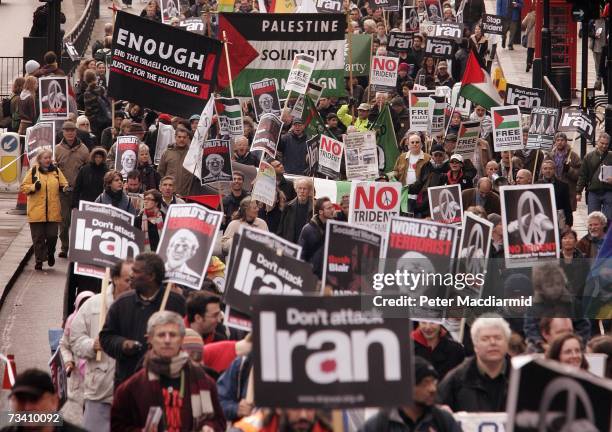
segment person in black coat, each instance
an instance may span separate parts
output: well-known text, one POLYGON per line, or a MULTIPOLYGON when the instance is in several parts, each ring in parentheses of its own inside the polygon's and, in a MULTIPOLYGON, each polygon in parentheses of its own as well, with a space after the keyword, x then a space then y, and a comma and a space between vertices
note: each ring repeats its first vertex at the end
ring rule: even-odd
POLYGON ((104 176, 108 170, 106 163, 107 151, 101 147, 97 147, 91 150, 89 163, 83 166, 78 172, 72 196, 72 208, 78 208, 81 200, 93 202, 104 191, 104 176))
POLYGON ((302 229, 298 242, 299 245, 302 246, 302 260, 309 262, 313 267, 313 272, 320 278, 322 277, 323 263, 323 252, 325 240, 326 222, 334 217, 334 208, 330 199, 326 197, 317 199, 314 208, 316 214, 312 218, 302 229))
POLYGON ((542 178, 536 183, 543 184, 552 184, 553 186, 555 197, 557 210, 563 210, 566 225, 571 226, 573 225, 573 214, 570 199, 570 192, 568 184, 555 177, 555 165, 553 160, 546 160, 542 162, 541 173, 542 178))
POLYGON ((395 408, 391 410, 383 410, 368 419, 359 432, 400 432, 423 431, 452 432, 461 432, 461 427, 454 418, 452 414, 436 405, 435 401, 438 384, 438 374, 432 365, 426 360, 420 357, 414 357, 415 384, 412 390, 413 396, 413 404, 395 408))
POLYGON ((312 200, 313 187, 310 179, 304 178, 300 178, 294 183, 297 194, 296 198, 288 202, 287 206, 283 210, 278 228, 276 234, 293 243, 297 243, 302 229, 309 221, 313 211, 313 198, 312 200))
MULTIPOLYGON (((116 360, 115 375, 115 388, 132 375, 136 370, 138 364, 147 350, 146 332, 148 319, 160 309, 164 291, 162 283, 165 275, 164 261, 155 253, 140 253, 134 260, 130 285, 132 290, 125 293, 116 299, 109 307, 104 326, 100 332, 99 339, 102 350, 116 360)), ((171 290, 165 309, 185 316, 185 300, 181 295, 171 290)))
POLYGON ((413 331, 411 336, 414 341, 415 354, 431 362, 442 380, 449 371, 460 364, 465 358, 464 347, 459 343, 454 341, 446 329, 439 324, 435 323, 422 321, 419 324, 418 328, 413 331))
POLYGON ((475 320, 470 329, 475 355, 464 360, 464 362, 448 373, 439 386, 439 402, 447 405, 455 412, 461 411, 474 412, 501 412, 505 411, 511 365, 510 358, 507 353, 511 330, 509 325, 503 318, 493 317, 482 317, 475 320))

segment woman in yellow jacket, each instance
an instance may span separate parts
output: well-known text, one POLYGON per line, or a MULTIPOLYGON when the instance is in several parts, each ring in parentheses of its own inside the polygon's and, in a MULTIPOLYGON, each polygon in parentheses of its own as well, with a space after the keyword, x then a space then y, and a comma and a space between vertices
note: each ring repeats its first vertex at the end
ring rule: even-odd
POLYGON ((42 270, 42 262, 47 260, 50 267, 56 262, 54 257, 58 234, 58 226, 61 221, 60 200, 60 191, 69 186, 68 182, 58 167, 52 164, 52 151, 46 149, 39 152, 36 159, 36 164, 27 172, 21 185, 21 192, 27 195, 27 213, 34 249, 36 263, 35 270, 42 270))

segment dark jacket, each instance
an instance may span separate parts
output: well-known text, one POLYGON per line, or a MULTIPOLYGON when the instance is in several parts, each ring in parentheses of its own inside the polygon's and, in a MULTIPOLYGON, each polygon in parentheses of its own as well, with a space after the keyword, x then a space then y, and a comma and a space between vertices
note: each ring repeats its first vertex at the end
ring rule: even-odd
POLYGON ((543 184, 552 183, 555 197, 557 210, 562 210, 565 217, 565 221, 567 225, 572 226, 573 224, 573 213, 571 205, 569 185, 567 183, 557 179, 558 178, 553 178, 552 182, 549 182, 543 179, 535 182, 539 184, 543 184))
POLYGON ((439 186, 444 184, 443 181, 445 174, 449 168, 448 162, 444 162, 438 167, 434 166, 433 161, 431 160, 427 164, 423 166, 417 179, 417 181, 408 187, 408 192, 417 196, 415 207, 415 212, 424 217, 429 215, 429 205, 427 188, 432 187, 439 186))
POLYGON ((245 198, 249 196, 249 193, 242 189, 240 196, 236 197, 231 192, 223 197, 222 202, 224 214, 224 222, 221 226, 221 231, 223 232, 227 226, 232 220, 233 213, 239 209, 240 202, 245 198))
POLYGON ((415 423, 409 426, 405 422, 400 415, 398 409, 394 409, 390 411, 382 411, 369 418, 359 431, 362 432, 462 432, 461 427, 450 413, 436 406, 427 407, 421 418, 415 423))
POLYGON ((158 189, 161 178, 160 174, 158 173, 152 165, 147 163, 148 164, 139 164, 137 168, 140 174, 140 181, 143 186, 145 191, 151 189, 158 189))
POLYGON ((237 414, 238 406, 240 400, 246 398, 249 374, 252 366, 252 360, 250 355, 236 358, 225 372, 221 376, 217 382, 219 400, 225 416, 230 421, 235 421, 240 419, 237 414))
POLYGON ((476 187, 462 190, 462 202, 464 211, 471 206, 480 205, 484 208, 487 214, 495 213, 497 214, 501 214, 500 200, 498 195, 495 192, 491 191, 482 205, 482 200, 476 187))
POLYGON ((451 180, 450 175, 450 170, 441 178, 442 182, 442 185, 446 185, 459 184, 462 191, 468 189, 473 188, 473 178, 469 173, 462 169, 460 173, 460 176, 456 179, 451 180))
POLYGON ((89 158, 93 159, 93 155, 98 152, 104 155, 104 162, 100 165, 96 165, 92 160, 81 168, 78 172, 74 187, 72 198, 72 208, 78 208, 80 200, 83 200, 93 202, 103 191, 103 180, 104 176, 108 170, 106 163, 106 152, 98 150, 97 152, 92 152, 89 158))
POLYGON ((281 137, 278 146, 278 150, 282 155, 282 162, 288 174, 303 175, 308 166, 306 162, 307 146, 306 142, 307 138, 305 133, 298 137, 293 132, 289 132, 281 137))
MULTIPOLYGON (((149 242, 151 251, 156 251, 160 240, 160 235, 155 224, 154 224, 149 220, 147 224, 149 242)), ((143 209, 136 217, 134 221, 134 227, 140 230, 142 225, 143 209)), ((160 211, 162 218, 166 215, 160 211)))
POLYGON ((441 379, 451 370, 461 363, 465 357, 464 349, 461 344, 453 340, 445 329, 441 327, 440 340, 437 346, 432 350, 427 344, 426 340, 421 331, 417 328, 412 332, 411 336, 415 343, 415 354, 429 361, 437 371, 441 379))
POLYGON ((307 204, 307 210, 305 214, 305 219, 297 221, 298 206, 297 203, 297 198, 296 198, 288 203, 283 211, 277 233, 278 235, 291 242, 296 243, 299 237, 299 234, 304 225, 308 222, 312 214, 313 208, 313 204, 311 199, 308 199, 307 204))
POLYGON ((605 155, 600 154, 596 149, 584 157, 576 187, 576 193, 579 194, 586 188, 588 192, 595 192, 612 191, 612 184, 600 181, 599 177, 601 172, 601 166, 608 166, 612 165, 612 151, 607 151, 605 155))
POLYGON ((116 205, 114 204, 111 196, 104 190, 95 200, 95 202, 98 203, 111 205, 119 209, 136 215, 137 211, 132 205, 130 200, 127 195, 123 191, 121 199, 116 205))
POLYGON ((286 179, 284 174, 279 181, 277 176, 277 188, 284 193, 285 197, 288 202, 292 200, 296 197, 296 194, 293 183, 292 181, 286 179))
MULTIPOLYGON (((148 319, 159 310, 165 290, 161 286, 156 296, 150 303, 145 303, 134 290, 125 293, 118 297, 111 305, 108 310, 104 326, 99 335, 100 343, 104 352, 116 360, 115 377, 115 389, 134 373, 141 358, 146 352, 147 342, 145 337, 148 319), (122 345, 124 341, 129 339, 139 341, 142 345, 141 350, 132 355, 128 355, 123 352, 122 345)), ((185 312, 185 299, 177 293, 171 291, 169 295, 166 310, 175 312, 183 316, 185 312)))
POLYGON ((315 215, 302 229, 298 242, 299 245, 302 246, 302 252, 301 259, 310 263, 313 267, 313 272, 320 278, 322 277, 323 261, 323 253, 325 238, 325 232, 326 228, 324 223, 322 223, 318 215, 315 215))
MULTIPOLYGON (((152 379, 147 370, 143 368, 116 389, 111 410, 111 430, 115 432, 142 430, 147 420, 150 408, 156 406, 164 408, 164 398, 160 379, 152 379)), ((185 383, 183 403, 180 410, 181 422, 181 430, 187 431, 200 430, 203 425, 209 426, 216 432, 224 432, 226 428, 226 422, 218 398, 215 383, 206 373, 202 367, 195 365, 188 361, 182 370, 185 377, 185 383), (205 414, 198 418, 195 426, 191 402, 191 388, 194 384, 202 391, 208 392, 213 413, 205 414)), ((164 424, 166 413, 160 423, 164 424)))
POLYGON ((400 112, 396 114, 393 110, 391 111, 394 122, 394 126, 396 135, 396 139, 398 144, 404 136, 406 132, 410 129, 410 114, 407 108, 404 107, 400 112))
MULTIPOLYGON (((469 26, 470 28, 479 21, 484 13, 486 13, 485 7, 484 0, 466 0, 465 5, 463 11, 463 22, 469 26)), ((460 0, 459 2, 455 2, 455 5, 457 12, 462 2, 460 0)))
POLYGON ((254 156, 251 152, 247 152, 245 155, 241 156, 234 154, 235 159, 235 163, 236 162, 246 165, 251 165, 257 167, 259 166, 259 159, 254 156))
POLYGON ((510 369, 510 358, 506 356, 506 364, 505 369, 495 380, 491 380, 489 376, 485 376, 478 370, 476 356, 468 358, 461 364, 447 374, 438 387, 438 398, 440 403, 448 405, 455 412, 461 411, 474 412, 501 412, 505 411, 510 369))

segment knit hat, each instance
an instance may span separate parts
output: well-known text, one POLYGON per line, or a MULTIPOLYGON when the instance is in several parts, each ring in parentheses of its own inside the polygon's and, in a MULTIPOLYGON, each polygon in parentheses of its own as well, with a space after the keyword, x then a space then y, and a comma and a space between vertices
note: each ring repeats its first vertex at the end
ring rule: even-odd
POLYGON ((441 152, 443 153, 445 152, 443 147, 441 144, 437 144, 437 143, 433 145, 432 146, 430 152, 432 155, 437 152, 441 152))
POLYGON ((194 330, 190 328, 186 328, 185 334, 182 345, 182 349, 189 354, 193 352, 197 352, 202 353, 204 345, 202 337, 194 330))
POLYGON ((30 75, 31 74, 35 71, 40 68, 40 64, 35 60, 28 60, 25 65, 25 69, 26 75, 30 75))
POLYGON ((502 219, 500 215, 496 213, 491 213, 487 216, 487 220, 492 223, 496 226, 502 222, 502 219))
POLYGON ((410 68, 410 66, 406 63, 403 62, 399 64, 398 71, 404 71, 409 72, 410 68))
POLYGON ((433 377, 438 380, 439 374, 431 364, 431 363, 419 356, 415 356, 414 364, 415 372, 415 384, 417 385, 424 379, 429 376, 433 377))

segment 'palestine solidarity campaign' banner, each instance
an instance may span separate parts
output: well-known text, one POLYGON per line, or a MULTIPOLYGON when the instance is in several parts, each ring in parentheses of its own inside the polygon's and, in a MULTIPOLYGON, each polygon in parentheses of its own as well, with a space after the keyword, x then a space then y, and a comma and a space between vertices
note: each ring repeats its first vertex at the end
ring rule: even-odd
POLYGON ((187 118, 195 112, 200 112, 214 90, 222 44, 216 40, 122 12, 118 12, 114 29, 112 53, 109 82, 109 94, 117 99, 130 100, 138 100, 141 105, 187 118))
MULTIPOLYGON (((311 80, 325 87, 324 96, 341 96, 345 94, 344 81, 344 57, 346 18, 344 14, 246 14, 224 13, 220 15, 220 35, 225 30, 229 42, 234 44, 230 50, 245 46, 254 48, 258 52, 258 56, 246 66, 244 70, 235 77, 233 83, 235 96, 250 97, 249 83, 267 78, 277 78, 280 89, 284 89, 294 58, 297 54, 307 54, 314 57, 315 65, 311 80)), ((286 97, 286 92, 282 91, 281 97, 286 97)), ((235 53, 230 53, 231 58, 235 53)))

